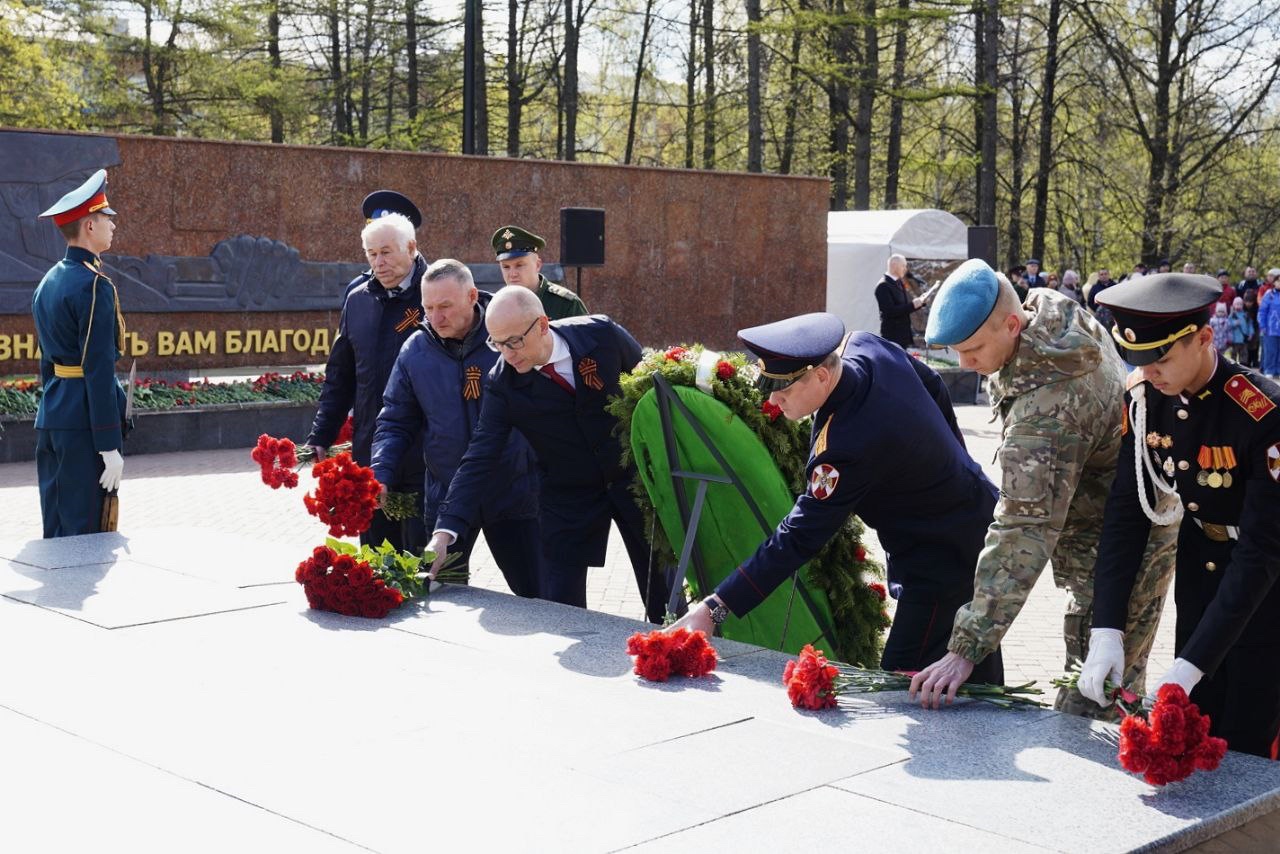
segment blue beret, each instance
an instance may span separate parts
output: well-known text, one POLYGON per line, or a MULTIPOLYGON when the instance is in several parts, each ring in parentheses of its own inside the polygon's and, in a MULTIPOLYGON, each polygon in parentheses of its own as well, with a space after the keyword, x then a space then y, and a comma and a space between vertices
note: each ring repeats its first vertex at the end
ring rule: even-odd
POLYGON ((844 323, 836 316, 825 311, 802 315, 763 325, 739 330, 738 337, 757 358, 760 372, 756 384, 765 394, 785 388, 801 378, 838 348, 845 333, 844 323))
POLYGON ((931 308, 925 332, 926 341, 932 345, 951 345, 960 343, 972 336, 988 318, 995 306, 999 293, 999 282, 994 271, 987 263, 980 259, 970 259, 962 264, 948 276, 941 286, 931 308))

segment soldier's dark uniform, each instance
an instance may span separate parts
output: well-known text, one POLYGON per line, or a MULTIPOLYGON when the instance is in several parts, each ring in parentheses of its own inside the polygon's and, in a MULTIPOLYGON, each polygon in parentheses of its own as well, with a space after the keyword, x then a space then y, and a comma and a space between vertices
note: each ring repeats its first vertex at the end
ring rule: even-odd
MULTIPOLYGON (((1152 522, 1142 504, 1153 507, 1155 480, 1176 489, 1185 509, 1178 539, 1175 585, 1177 616, 1175 655, 1204 672, 1190 696, 1212 720, 1212 733, 1226 739, 1231 749, 1270 757, 1280 724, 1280 586, 1275 585, 1280 561, 1280 385, 1221 357, 1206 386, 1193 394, 1164 395, 1134 372, 1125 400, 1126 418, 1120 463, 1106 508, 1095 577, 1094 628, 1123 629, 1131 590, 1152 522), (1144 467, 1140 486, 1137 466, 1144 467)), ((1099 297, 1117 318, 1112 334, 1128 362, 1147 365, 1161 358, 1177 340, 1204 325, 1221 289, 1211 277, 1168 273, 1116 285, 1099 297)))
MULTIPOLYGON (((543 307, 543 311, 550 320, 555 320, 587 315, 588 311, 580 298, 572 290, 551 282, 539 273, 539 283, 536 292, 543 307)), ((495 231, 491 242, 498 261, 539 253, 545 246, 545 239, 518 226, 505 226, 495 231)))
MULTIPOLYGON (((34 292, 32 310, 41 353, 40 368, 43 390, 35 423, 37 434, 37 469, 45 538, 100 532, 104 492, 97 483, 104 469, 101 452, 121 450, 125 394, 115 374, 115 363, 123 349, 124 324, 115 287, 102 272, 99 259, 91 251, 70 245, 63 260, 48 271, 34 292)), ((101 170, 42 214, 61 226, 97 212, 114 216, 105 196, 106 171, 101 170)))
MULTIPOLYGON (((836 386, 814 416, 810 455, 806 467, 807 488, 789 514, 752 556, 718 586, 714 595, 737 616, 747 613, 818 552, 854 512, 877 533, 886 552, 888 579, 898 604, 881 662, 886 669, 918 671, 945 654, 955 611, 972 598, 974 571, 997 500, 997 491, 957 438, 949 399, 933 372, 917 363, 898 346, 868 333, 854 332, 843 346, 841 374, 836 386)), ((762 390, 784 389, 840 346, 844 325, 833 314, 817 313, 740 331, 738 336, 760 359, 762 390)), ((970 681, 997 684, 1004 682, 999 647, 976 665, 970 681)))

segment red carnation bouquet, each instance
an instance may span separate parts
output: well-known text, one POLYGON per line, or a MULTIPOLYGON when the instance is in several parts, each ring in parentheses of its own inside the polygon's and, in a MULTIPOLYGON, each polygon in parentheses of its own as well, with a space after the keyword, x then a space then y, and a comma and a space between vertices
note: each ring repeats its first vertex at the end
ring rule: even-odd
POLYGON ((288 438, 278 439, 262 434, 250 456, 260 466, 262 482, 277 490, 282 486, 292 489, 298 485, 299 480, 295 469, 298 465, 298 459, 294 442, 288 438))
MULTIPOLYGON (((1146 710, 1143 698, 1122 686, 1107 681, 1103 687, 1124 715, 1120 725, 1118 760, 1125 770, 1141 775, 1148 784, 1159 786, 1185 779, 1198 770, 1211 771, 1218 767, 1229 746, 1224 738, 1210 736, 1211 719, 1200 712, 1181 686, 1171 683, 1161 685, 1150 708, 1146 710)), ((1078 670, 1052 682, 1056 687, 1075 688, 1080 675, 1078 670)))
POLYGON ((669 631, 655 630, 646 633, 635 633, 627 641, 627 653, 635 658, 634 673, 649 681, 664 682, 672 675, 692 677, 704 676, 714 671, 717 663, 717 655, 703 631, 691 631, 682 628, 669 631))
POLYGON ((333 444, 338 445, 349 446, 353 439, 353 433, 354 429, 353 422, 353 416, 349 415, 348 416, 340 429, 333 444))
MULTIPOLYGON (((295 580, 302 584, 311 608, 330 611, 346 615, 376 618, 384 617, 406 600, 427 595, 429 583, 422 564, 434 562, 434 553, 428 550, 421 556, 398 551, 386 540, 381 546, 355 545, 330 538, 299 565, 295 573, 295 580)), ((436 581, 466 583, 466 571, 455 566, 462 555, 455 553, 448 556, 436 581)))
MULTIPOLYGON (((866 669, 828 660, 822 651, 807 644, 802 649, 798 658, 787 662, 782 677, 793 707, 814 710, 834 708, 851 695, 909 690, 912 674, 866 669)), ((1043 693, 1032 681, 1021 685, 1011 686, 966 683, 960 686, 956 694, 1005 708, 1043 708, 1036 697, 1043 693)))
POLYGON ((356 464, 347 451, 319 462, 313 466, 312 475, 319 480, 314 492, 303 496, 307 511, 329 526, 329 533, 334 536, 356 536, 368 529, 374 512, 378 506, 379 485, 374 476, 371 468, 356 464))

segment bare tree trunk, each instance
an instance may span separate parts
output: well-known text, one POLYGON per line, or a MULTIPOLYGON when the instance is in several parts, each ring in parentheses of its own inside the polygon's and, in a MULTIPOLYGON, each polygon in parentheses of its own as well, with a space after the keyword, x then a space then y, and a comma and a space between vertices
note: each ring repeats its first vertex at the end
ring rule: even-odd
POLYGON ((346 97, 344 83, 341 23, 342 19, 339 8, 339 0, 330 0, 328 17, 330 48, 331 79, 333 90, 334 124, 335 142, 344 142, 351 131, 347 122, 346 97))
POLYGON ((1000 0, 983 0, 985 8, 983 16, 982 83, 981 97, 982 105, 982 133, 980 141, 981 155, 978 201, 979 224, 996 224, 997 112, 998 62, 998 46, 1000 15, 1000 0))
MULTIPOLYGON (((852 34, 848 23, 840 23, 830 28, 831 51, 836 72, 830 79, 828 85, 828 96, 831 119, 829 135, 829 146, 831 158, 830 174, 832 182, 831 210, 842 211, 848 209, 849 181, 848 173, 850 130, 849 110, 850 104, 850 90, 841 70, 849 68, 852 51, 852 34)), ((834 0, 832 11, 838 16, 843 16, 846 11, 843 0, 834 0)))
POLYGON ((364 30, 362 34, 361 53, 361 86, 358 118, 361 144, 367 144, 369 137, 371 110, 371 91, 373 74, 372 63, 374 0, 365 0, 364 30))
POLYGON ((268 40, 267 47, 272 79, 274 86, 268 111, 270 126, 271 142, 278 144, 284 142, 284 122, 280 104, 281 93, 278 87, 281 85, 281 73, 282 65, 279 40, 280 22, 280 0, 271 0, 268 18, 268 40))
POLYGON ((475 149, 474 153, 478 155, 489 155, 489 123, 487 105, 487 65, 484 48, 483 3, 477 1, 475 9, 474 78, 475 82, 475 125, 474 129, 475 149))
POLYGON ((519 0, 508 0, 508 28, 506 73, 507 93, 507 131, 506 152, 508 157, 520 157, 520 126, 523 103, 524 85, 519 64, 521 49, 518 18, 520 7, 519 0))
POLYGON ((748 70, 747 99, 748 123, 747 127, 748 145, 747 172, 763 172, 763 125, 761 103, 761 47, 758 27, 762 21, 760 0, 746 0, 746 10, 748 22, 747 43, 747 66, 748 70))
POLYGON ((878 30, 876 20, 877 0, 864 0, 863 13, 862 65, 858 77, 857 109, 854 124, 854 191, 853 206, 855 210, 866 210, 870 208, 871 141, 873 129, 874 104, 878 77, 878 30))
POLYGON ((624 157, 624 164, 632 163, 636 133, 636 128, 640 90, 645 69, 646 51, 650 35, 652 23, 652 14, 655 0, 646 0, 641 36, 634 77, 624 157))
POLYGON ((1053 166, 1052 146, 1054 138, 1055 91, 1058 61, 1059 32, 1061 20, 1061 0, 1049 0, 1044 67, 1041 101, 1042 105, 1039 132, 1038 168, 1035 189, 1031 253, 1033 257, 1040 258, 1044 256, 1047 221, 1050 176, 1053 166))
POLYGON ((716 106, 714 7, 714 0, 703 0, 703 63, 705 72, 704 89, 703 163, 704 169, 714 169, 716 160, 716 106))
MULTIPOLYGON (((802 91, 799 64, 803 42, 803 35, 801 29, 797 27, 793 33, 789 58, 788 87, 788 96, 784 109, 784 126, 782 148, 780 153, 779 172, 783 174, 790 174, 795 150, 795 137, 800 95, 802 91)), ((801 10, 807 9, 808 3, 801 1, 801 10)))
POLYGON ((408 116, 411 125, 415 125, 418 117, 419 86, 417 21, 416 10, 417 0, 405 0, 406 51, 407 67, 407 79, 406 92, 408 116))
POLYGON ((694 144, 697 64, 697 36, 699 0, 690 0, 689 15, 689 46, 686 71, 685 151, 685 168, 690 169, 694 168, 694 144))
POLYGON ((886 157, 886 171, 884 207, 888 209, 898 208, 903 124, 903 104, 902 91, 905 84, 905 71, 907 44, 907 16, 910 6, 910 0, 897 0, 898 19, 895 23, 894 52, 890 100, 890 113, 886 157))
POLYGON ((1011 164, 1007 253, 1008 265, 1015 266, 1020 263, 1022 230, 1021 207, 1023 193, 1026 152, 1026 120, 1023 106, 1022 45, 1021 41, 1023 18, 1020 14, 1016 19, 1012 43, 1008 52, 1010 111, 1010 136, 1009 145, 1011 164))
POLYGON ((563 95, 564 129, 564 148, 563 159, 570 161, 576 160, 576 132, 578 101, 578 25, 575 17, 573 0, 564 0, 565 28, 565 49, 563 95))

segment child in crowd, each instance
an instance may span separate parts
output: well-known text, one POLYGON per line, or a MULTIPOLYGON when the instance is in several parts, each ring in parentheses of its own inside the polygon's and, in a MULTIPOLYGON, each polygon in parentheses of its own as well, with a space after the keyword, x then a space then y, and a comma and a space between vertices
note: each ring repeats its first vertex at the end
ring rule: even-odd
MULTIPOLYGON (((1226 355, 1232 360, 1242 365, 1248 365, 1250 345, 1256 337, 1256 327, 1243 299, 1237 296, 1233 301, 1227 324, 1227 337, 1228 341, 1226 355)), ((1215 345, 1217 333, 1215 326, 1215 345)))
POLYGON ((1230 326, 1227 303, 1219 302, 1215 304, 1214 314, 1209 320, 1213 335, 1213 346, 1219 355, 1224 355, 1231 343, 1230 326))

